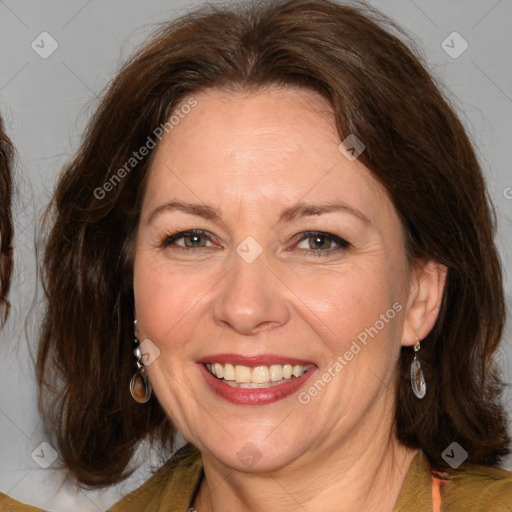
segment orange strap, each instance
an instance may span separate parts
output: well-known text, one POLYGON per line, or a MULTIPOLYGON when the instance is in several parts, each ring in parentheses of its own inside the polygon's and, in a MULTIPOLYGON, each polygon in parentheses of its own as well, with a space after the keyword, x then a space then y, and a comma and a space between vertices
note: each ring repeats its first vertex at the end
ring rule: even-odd
POLYGON ((432 474, 432 492, 433 512, 441 512, 441 488, 447 481, 439 478, 432 474))

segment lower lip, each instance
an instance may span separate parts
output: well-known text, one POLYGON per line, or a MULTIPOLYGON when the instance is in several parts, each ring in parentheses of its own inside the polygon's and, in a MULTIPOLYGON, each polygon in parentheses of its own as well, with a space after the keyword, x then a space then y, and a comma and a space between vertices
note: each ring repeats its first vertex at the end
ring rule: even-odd
POLYGON ((206 382, 215 393, 222 398, 232 403, 240 405, 264 405, 272 403, 285 398, 293 394, 301 388, 316 370, 316 368, 311 368, 302 376, 287 383, 271 386, 267 388, 245 388, 233 387, 226 384, 212 375, 208 370, 203 363, 198 363, 200 370, 205 378, 206 382))

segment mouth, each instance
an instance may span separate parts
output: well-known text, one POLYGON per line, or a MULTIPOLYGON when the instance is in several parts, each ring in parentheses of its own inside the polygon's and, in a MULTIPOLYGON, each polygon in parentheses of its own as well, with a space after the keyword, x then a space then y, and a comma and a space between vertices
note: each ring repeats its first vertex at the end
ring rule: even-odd
POLYGON ((242 365, 235 365, 228 363, 217 363, 204 363, 205 368, 210 372, 210 374, 224 384, 235 388, 252 389, 264 389, 289 383, 303 376, 309 370, 315 366, 311 364, 305 365, 287 363, 286 364, 259 365, 254 367, 242 365))
POLYGON ((308 361, 284 357, 267 355, 263 356, 245 356, 230 354, 218 355, 209 357, 197 362, 200 371, 210 389, 220 398, 237 405, 246 405, 250 406, 267 405, 284 399, 294 394, 310 380, 318 368, 315 364, 308 361))

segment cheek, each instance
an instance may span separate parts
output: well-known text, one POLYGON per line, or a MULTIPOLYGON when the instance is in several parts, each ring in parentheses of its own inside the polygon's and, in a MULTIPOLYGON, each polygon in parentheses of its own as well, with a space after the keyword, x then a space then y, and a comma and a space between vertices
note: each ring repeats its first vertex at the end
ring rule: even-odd
POLYGON ((342 354, 350 348, 354 340, 358 340, 362 348, 369 346, 369 341, 380 340, 374 350, 368 352, 363 359, 373 353, 381 357, 383 352, 389 350, 389 343, 396 344, 400 327, 400 312, 403 308, 399 285, 400 280, 386 259, 377 258, 348 265, 341 271, 322 272, 296 278, 293 288, 296 295, 299 299, 298 305, 331 356, 342 354))
POLYGON ((199 323, 198 319, 204 312, 208 299, 208 291, 212 289, 216 281, 215 276, 208 273, 188 272, 180 271, 158 256, 146 251, 142 251, 136 257, 134 269, 134 285, 135 309, 141 337, 149 338, 163 350, 167 352, 178 352, 182 353, 183 345, 199 323))

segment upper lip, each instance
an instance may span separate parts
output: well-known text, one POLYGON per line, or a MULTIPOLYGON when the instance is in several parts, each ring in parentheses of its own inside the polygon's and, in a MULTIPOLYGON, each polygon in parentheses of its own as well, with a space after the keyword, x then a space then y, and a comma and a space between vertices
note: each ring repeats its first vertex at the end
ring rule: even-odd
POLYGON ((304 365, 315 365, 312 361, 276 354, 246 355, 227 353, 215 354, 203 357, 196 362, 201 363, 219 363, 223 364, 228 363, 234 365, 239 365, 251 367, 262 366, 269 366, 273 364, 281 364, 304 365))

